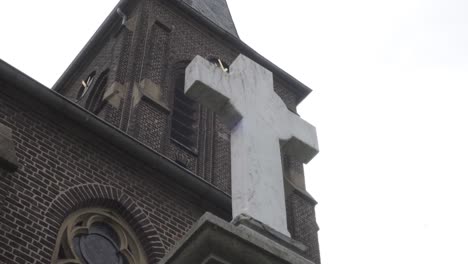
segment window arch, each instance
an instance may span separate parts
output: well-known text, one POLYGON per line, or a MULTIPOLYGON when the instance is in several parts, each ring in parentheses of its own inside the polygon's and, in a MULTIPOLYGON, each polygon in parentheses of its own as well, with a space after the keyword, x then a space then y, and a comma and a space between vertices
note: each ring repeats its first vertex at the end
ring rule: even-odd
POLYGON ((82 99, 89 89, 93 82, 96 74, 96 71, 92 71, 85 80, 82 80, 81 85, 77 94, 76 99, 78 100, 82 99))
POLYGON ((85 107, 87 109, 91 112, 95 114, 98 114, 103 108, 106 104, 106 103, 103 99, 105 93, 105 89, 107 85, 108 79, 109 69, 106 69, 106 70, 102 72, 96 81, 90 94, 86 102, 85 107))
POLYGON ((61 227, 57 238, 57 242, 52 260, 52 264, 96 264, 101 263, 124 264, 146 264, 148 263, 142 247, 133 231, 125 221, 121 217, 110 210, 99 208, 87 208, 76 211, 66 218, 61 227))

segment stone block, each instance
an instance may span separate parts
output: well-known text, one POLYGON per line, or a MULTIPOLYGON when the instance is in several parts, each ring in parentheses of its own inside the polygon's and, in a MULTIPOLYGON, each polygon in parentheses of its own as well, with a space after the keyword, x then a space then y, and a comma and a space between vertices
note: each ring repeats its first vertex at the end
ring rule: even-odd
POLYGON ((125 86, 117 82, 113 82, 111 86, 106 90, 104 95, 102 99, 106 101, 115 108, 117 109, 119 108, 124 95, 125 95, 125 86))
POLYGON ((233 219, 231 223, 237 226, 243 225, 264 236, 301 255, 305 255, 305 251, 309 248, 300 242, 295 240, 272 228, 257 220, 250 216, 242 214, 233 219))
POLYGON ((243 225, 236 225, 227 222, 207 212, 192 228, 184 238, 161 260, 160 264, 236 264, 240 263, 245 264, 313 264, 313 263, 294 251, 284 246, 256 231, 243 225))
POLYGON ((134 100, 133 105, 137 105, 143 99, 144 99, 160 108, 161 110, 169 112, 169 108, 165 102, 162 93, 162 89, 159 84, 157 84, 152 81, 148 79, 142 79, 138 85, 134 87, 134 91, 133 100, 134 100))

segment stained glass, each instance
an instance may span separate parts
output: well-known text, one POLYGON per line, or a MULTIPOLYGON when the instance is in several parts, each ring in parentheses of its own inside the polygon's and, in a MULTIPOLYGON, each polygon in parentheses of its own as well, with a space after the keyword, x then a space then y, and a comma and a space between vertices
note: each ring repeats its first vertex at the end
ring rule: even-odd
POLYGON ((96 223, 91 226, 88 234, 78 236, 73 239, 74 248, 76 253, 82 262, 88 264, 124 264, 128 262, 119 250, 119 240, 117 235, 113 229, 109 225, 101 223, 96 223))

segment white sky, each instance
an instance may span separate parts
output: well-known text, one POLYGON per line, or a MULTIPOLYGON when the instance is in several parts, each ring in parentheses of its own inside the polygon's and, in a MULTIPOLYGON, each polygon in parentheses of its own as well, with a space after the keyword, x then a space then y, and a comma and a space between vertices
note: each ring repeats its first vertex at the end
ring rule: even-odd
MULTIPOLYGON (((447 263, 454 264, 468 264, 468 229, 467 156, 468 146, 468 0, 399 0, 387 1, 365 0, 294 0, 286 1, 246 0, 228 0, 241 38, 252 47, 314 90, 299 109, 302 116, 317 127, 321 152, 306 168, 309 192, 318 200, 317 215, 323 264, 447 263)), ((115 5, 117 0, 82 1, 42 0, 8 1, 2 0, 0 7, 4 11, 0 17, 0 57, 50 88, 115 5)))

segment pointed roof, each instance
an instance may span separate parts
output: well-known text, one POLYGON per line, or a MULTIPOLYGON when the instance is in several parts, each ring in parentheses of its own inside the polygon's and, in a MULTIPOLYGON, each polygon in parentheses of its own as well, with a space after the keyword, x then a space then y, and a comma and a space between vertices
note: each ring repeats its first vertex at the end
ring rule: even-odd
MULTIPOLYGON (((247 56, 271 71, 275 75, 284 80, 290 85, 286 86, 293 91, 298 96, 297 103, 301 102, 312 90, 308 87, 268 60, 242 41, 238 36, 227 5, 226 0, 162 0, 169 4, 174 3, 194 18, 208 26, 216 34, 224 38, 237 48, 239 52, 247 56), (222 19, 223 15, 217 14, 219 24, 208 17, 208 13, 203 14, 192 6, 197 6, 200 4, 192 2, 197 2, 212 3, 210 10, 213 10, 215 6, 219 6, 224 7, 224 20, 222 19), (233 27, 222 26, 226 22, 233 27)), ((117 28, 121 26, 122 18, 117 11, 118 7, 128 13, 140 2, 137 0, 121 0, 118 4, 66 70, 51 89, 58 91, 62 88, 66 87, 67 83, 80 67, 88 62, 94 56, 100 45, 103 45, 105 39, 117 28)))
POLYGON ((234 36, 238 38, 237 31, 229 10, 226 0, 181 0, 191 7, 214 23, 220 27, 234 36))

